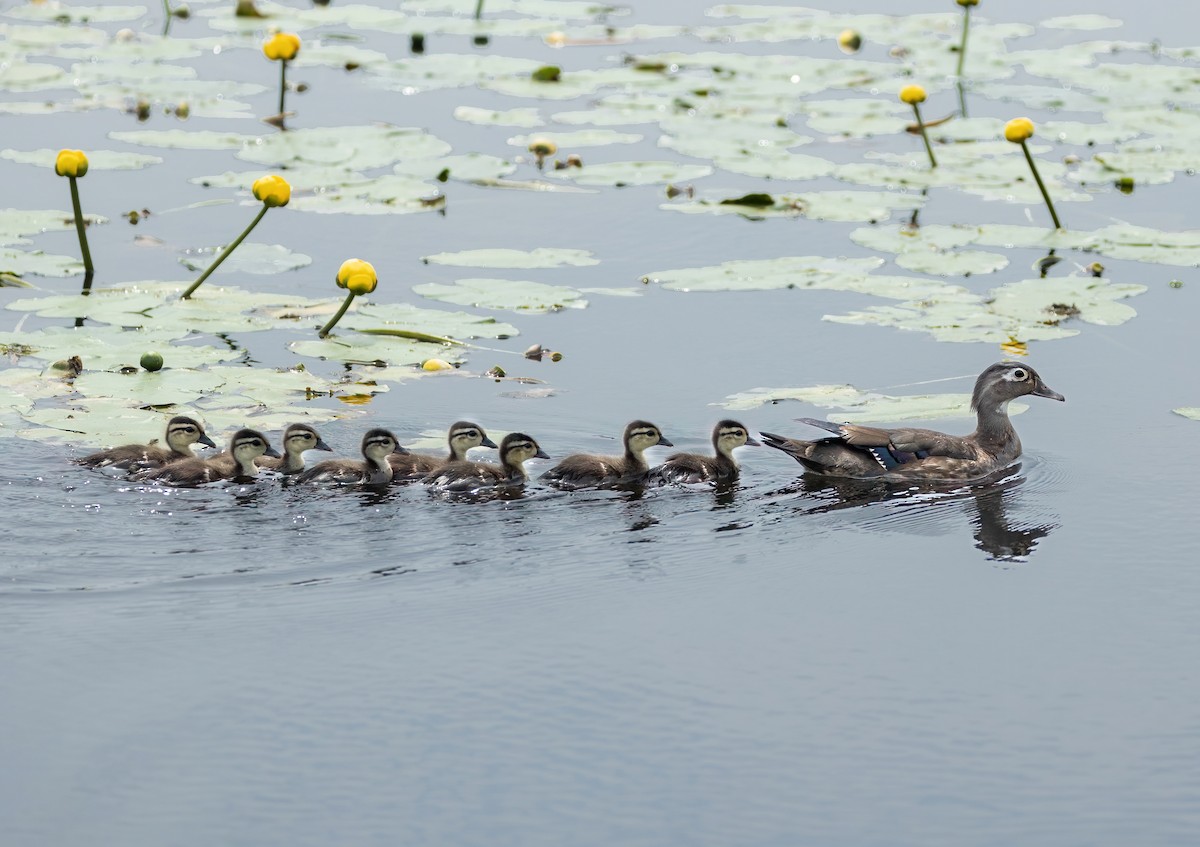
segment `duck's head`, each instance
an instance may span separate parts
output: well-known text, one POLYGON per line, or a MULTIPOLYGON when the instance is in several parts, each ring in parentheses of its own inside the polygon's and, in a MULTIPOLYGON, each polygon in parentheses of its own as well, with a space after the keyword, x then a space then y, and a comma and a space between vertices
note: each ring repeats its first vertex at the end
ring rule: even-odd
POLYGON ((623 439, 627 448, 639 454, 649 447, 658 445, 673 446, 672 442, 665 438, 654 424, 641 420, 635 420, 627 425, 624 432, 623 439))
POLYGON ((298 455, 308 450, 332 451, 331 447, 320 437, 313 427, 302 423, 296 423, 288 426, 283 437, 283 445, 285 453, 289 455, 298 455))
POLYGON ((1037 396, 1064 402, 1064 396, 1054 391, 1048 387, 1034 369, 1022 362, 1004 361, 992 365, 983 371, 978 378, 972 395, 971 408, 976 411, 987 410, 994 406, 1002 406, 1013 399, 1027 395, 1037 396))
POLYGON ((191 452, 186 449, 197 443, 212 447, 216 446, 210 437, 206 435, 202 425, 192 418, 187 416, 174 416, 168 423, 166 433, 166 440, 169 447, 181 452, 191 452))
POLYGON ((722 420, 714 428, 712 441, 715 449, 719 454, 730 455, 732 450, 741 446, 760 446, 760 442, 751 437, 745 426, 739 422, 732 420, 722 420))
POLYGON ((483 428, 476 424, 468 421, 458 421, 451 426, 449 432, 449 444, 452 454, 457 458, 465 458, 468 450, 477 447, 497 448, 497 446, 487 435, 483 428))
POLYGON ((532 437, 522 433, 510 433, 504 437, 500 445, 499 450, 501 463, 508 466, 520 467, 524 461, 533 458, 550 458, 532 437))
POLYGON ((377 463, 386 461, 386 456, 392 453, 407 454, 409 451, 400 445, 396 436, 386 429, 377 428, 370 430, 363 436, 361 450, 364 457, 377 463))
POLYGON ((241 429, 235 433, 230 442, 230 453, 240 462, 252 462, 256 458, 263 455, 279 459, 280 455, 270 444, 266 437, 260 432, 250 429, 241 429))

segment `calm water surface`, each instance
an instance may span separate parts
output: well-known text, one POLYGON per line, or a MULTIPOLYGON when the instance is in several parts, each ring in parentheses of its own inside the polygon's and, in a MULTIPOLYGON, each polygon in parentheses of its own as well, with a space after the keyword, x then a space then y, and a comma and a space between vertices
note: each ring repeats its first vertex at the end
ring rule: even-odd
MULTIPOLYGON (((1200 572, 1196 568, 1194 424, 1168 411, 1200 402, 1194 360, 1195 271, 1111 261, 1112 274, 1149 285, 1134 322, 1036 346, 1031 362, 1068 403, 1037 400, 1015 421, 1028 451, 1019 467, 986 484, 925 490, 836 485, 800 479, 795 462, 767 448, 740 450, 746 473, 737 488, 559 493, 536 485, 514 499, 447 502, 416 486, 377 491, 292 490, 270 483, 199 490, 150 489, 70 464, 77 451, 1 438, 0 679, 0 829, 5 844, 244 845, 280 844, 579 845, 1177 845, 1193 842, 1200 820, 1200 572)), ((518 351, 537 340, 567 353, 563 363, 520 366, 554 386, 548 399, 513 398, 511 385, 452 378, 415 381, 374 399, 367 416, 320 427, 339 452, 352 453, 367 420, 407 435, 469 416, 496 430, 528 430, 554 458, 579 450, 610 451, 627 419, 648 416, 682 449, 702 449, 725 396, 757 386, 843 382, 896 394, 927 390, 912 383, 958 376, 931 389, 967 391, 975 374, 1000 355, 992 346, 936 344, 921 334, 830 324, 819 317, 867 302, 851 293, 782 291, 700 296, 650 289, 640 299, 596 297, 587 310, 513 318, 523 335, 497 345, 518 351)), ((295 213, 260 235, 314 255, 313 269, 254 281, 325 297, 330 267, 352 252, 373 260, 398 301, 414 283, 456 279, 458 269, 420 265, 417 256, 478 246, 572 246, 595 250, 602 264, 570 271, 570 286, 626 286, 653 270, 822 250, 856 225, 740 221, 659 212, 661 186, 550 197, 453 186, 448 214, 319 221, 295 213)), ((462 125, 449 116, 459 103, 509 109, 520 102, 471 90, 406 97, 345 87, 341 74, 311 69, 312 90, 298 105, 310 126, 384 120, 426 126, 457 147, 505 154, 509 130, 462 125)), ((210 197, 178 174, 218 173, 233 166, 227 154, 170 151, 167 166, 131 173, 94 172, 85 184, 97 212, 113 217, 137 203, 165 209, 210 197)), ((1067 207, 1082 229, 1114 219, 1185 229, 1192 182, 1170 185, 1067 207)), ((133 125, 125 114, 4 119, 12 147, 114 147, 105 134, 133 125)), ((118 219, 91 244, 107 280, 178 277, 173 250, 133 253, 118 219)), ((153 217, 151 233, 173 246, 226 237, 229 208, 153 217)), ((926 206, 923 222, 953 222, 967 215, 1023 223, 1023 211, 945 193, 926 206)), ((824 412, 794 402, 738 413, 752 429, 800 434, 796 416, 824 412)), ((41 173, 0 161, 0 174, 19 194, 48 191, 41 173)), ((636 11, 641 21, 701 21, 699 7, 666 4, 636 11)), ((1170 32, 1152 5, 1121 34, 1145 39, 1170 32)), ((1063 12, 1128 13, 1119 4, 1062 2, 1063 12)), ((38 237, 46 252, 73 253, 70 234, 38 237)), ((1010 3, 1004 20, 1037 20, 1038 4, 1010 3)), ((251 80, 263 69, 249 52, 231 57, 251 80)), ((1009 250, 1017 275, 1038 255, 1009 250)), ((571 60, 603 66, 611 47, 571 60)), ((980 100, 980 111, 1004 116, 1011 105, 980 100)), ((520 42, 503 46, 517 56, 547 52, 520 42)), ((967 432, 969 421, 933 421, 937 427, 967 432)), ((46 289, 68 292, 77 281, 49 280, 46 289)), ((401 38, 371 44, 399 55, 401 38)), ((636 149, 658 158, 653 136, 636 149)), ((0 311, 4 330, 21 316, 0 311)))

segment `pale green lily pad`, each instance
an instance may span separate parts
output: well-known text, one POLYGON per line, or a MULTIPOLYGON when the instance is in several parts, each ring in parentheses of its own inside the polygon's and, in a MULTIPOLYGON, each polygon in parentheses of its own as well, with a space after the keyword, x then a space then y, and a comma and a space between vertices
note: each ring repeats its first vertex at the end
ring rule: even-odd
MULTIPOLYGON (((163 159, 156 156, 135 153, 101 150, 89 150, 87 153, 89 170, 135 170, 162 163, 163 159)), ((43 149, 31 151, 20 151, 12 149, 0 150, 0 158, 6 159, 19 163, 28 164, 53 169, 59 150, 43 149)))
POLYGON ((578 267, 591 266, 599 263, 592 253, 585 250, 562 248, 538 248, 528 251, 505 248, 490 248, 435 254, 423 257, 422 261, 432 264, 466 267, 501 268, 552 268, 568 266, 578 267))
MULTIPOLYGON (((312 263, 311 257, 300 253, 296 253, 281 245, 271 245, 255 242, 243 242, 221 265, 213 274, 246 273, 260 275, 281 273, 306 267, 312 263)), ((179 262, 190 270, 199 273, 208 267, 222 249, 224 245, 216 247, 189 251, 188 255, 179 258, 179 262)))
POLYGON ((865 191, 826 191, 795 194, 768 195, 772 202, 770 206, 741 205, 736 202, 739 198, 729 198, 725 200, 699 199, 692 201, 663 204, 660 208, 689 213, 734 214, 752 218, 804 216, 812 219, 848 222, 874 222, 888 219, 893 211, 900 210, 910 211, 924 206, 925 197, 919 194, 865 191))
POLYGON ((1118 285, 1094 278, 1068 277, 1031 280, 1006 284, 985 297, 958 287, 947 286, 942 294, 889 306, 878 306, 844 315, 825 315, 824 320, 840 323, 873 325, 928 332, 940 341, 1004 343, 1014 338, 1023 341, 1046 340, 1071 337, 1080 331, 1069 324, 1075 320, 1102 325, 1113 325, 1125 322, 1137 314, 1131 307, 1117 301, 1145 292, 1146 288, 1140 285, 1118 285))
POLYGON ((643 136, 635 134, 618 132, 606 129, 592 129, 573 131, 546 131, 531 135, 519 135, 508 138, 507 144, 526 149, 534 139, 548 140, 557 145, 561 152, 577 148, 594 147, 636 143, 642 140, 643 136))
POLYGON ((1107 16, 1095 14, 1080 14, 1075 15, 1055 17, 1042 21, 1040 26, 1051 29, 1076 30, 1097 30, 1121 27, 1124 22, 1107 16))
POLYGON ((173 368, 166 368, 153 373, 140 370, 131 374, 103 371, 85 371, 74 380, 75 389, 82 394, 94 397, 102 396, 111 397, 146 406, 161 406, 191 403, 198 397, 214 390, 221 385, 207 371, 173 368))
MULTIPOLYGON (((372 178, 358 172, 350 171, 336 165, 305 165, 301 167, 289 169, 285 177, 292 188, 294 200, 303 193, 326 189, 333 186, 344 187, 359 185, 371 182, 372 178)), ((262 169, 251 171, 228 171, 221 174, 189 178, 190 183, 211 188, 241 189, 249 194, 253 182, 265 174, 262 169)))
POLYGON ((138 20, 147 14, 147 7, 138 5, 121 5, 85 6, 56 2, 26 4, 6 11, 5 15, 16 19, 52 22, 89 23, 114 23, 138 20))
POLYGON ((855 229, 850 234, 851 241, 869 249, 900 254, 950 250, 974 243, 979 237, 979 228, 967 225, 882 225, 855 229))
MULTIPOLYGON (((47 210, 0 209, 0 247, 32 243, 25 237, 51 231, 60 232, 74 230, 73 213, 65 211, 47 210)), ((89 226, 107 223, 107 218, 84 214, 89 226)))
POLYGON ((537 108, 518 108, 506 110, 496 110, 466 106, 460 106, 455 109, 453 114, 456 119, 468 123, 479 125, 488 125, 523 128, 533 128, 544 123, 537 108))
MULTIPOLYGON (((423 343, 408 339, 340 332, 325 339, 315 338, 291 342, 288 346, 296 355, 351 364, 365 364, 380 362, 392 367, 407 365, 414 366, 429 358, 441 358, 453 363, 464 359, 467 351, 460 346, 423 343)), ((412 376, 420 376, 421 372, 413 370, 412 376)))
POLYGON ((109 138, 140 146, 173 149, 214 150, 238 150, 255 143, 259 140, 257 136, 226 132, 199 130, 173 129, 169 130, 138 130, 109 132, 109 138))
POLYGON ((581 168, 547 171, 546 176, 561 179, 568 179, 583 185, 623 187, 633 185, 647 185, 659 183, 679 183, 700 179, 711 174, 713 170, 710 166, 663 161, 631 161, 588 164, 581 168))
POLYGON ((205 417, 191 409, 181 408, 172 409, 169 413, 132 406, 125 401, 112 398, 79 398, 71 401, 68 407, 48 407, 31 410, 24 415, 24 428, 15 434, 22 438, 53 444, 60 444, 78 447, 105 448, 130 443, 145 443, 163 438, 167 422, 175 414, 188 414, 199 419, 205 417))
POLYGON ((452 339, 483 338, 505 338, 519 335, 518 330, 512 325, 465 312, 451 312, 438 309, 428 309, 402 303, 377 304, 370 302, 343 320, 353 328, 361 330, 376 329, 404 329, 452 339))
MULTIPOLYGON (((783 401, 795 400, 838 411, 827 416, 828 420, 840 422, 895 422, 949 418, 972 418, 974 414, 970 407, 971 394, 952 393, 894 396, 874 391, 861 390, 848 385, 817 385, 803 388, 758 388, 728 396, 721 405, 732 411, 744 411, 783 401)), ((1028 409, 1028 404, 1013 401, 1009 407, 1010 414, 1020 414, 1028 409)), ((826 437, 820 429, 806 428, 813 439, 826 437)), ((804 432, 790 433, 796 438, 805 438, 804 432)))
POLYGON ((1174 413, 1193 420, 1200 420, 1200 407, 1181 407, 1172 410, 1174 413))
POLYGON ((295 210, 325 214, 381 215, 420 213, 437 209, 444 200, 439 191, 430 184, 407 176, 384 175, 367 181, 330 189, 316 194, 305 196, 293 196, 288 208, 295 210))
POLYGON ((567 287, 549 285, 537 282, 479 278, 461 279, 450 285, 434 283, 422 284, 413 287, 414 293, 427 298, 460 305, 492 309, 539 313, 560 311, 566 308, 584 308, 587 304, 578 291, 567 287))
POLYGON ((13 248, 0 247, 0 272, 8 273, 20 276, 67 277, 83 273, 85 269, 81 260, 71 256, 48 254, 41 251, 25 251, 13 248))
POLYGON ((921 252, 908 252, 899 256, 896 261, 897 265, 907 270, 941 276, 965 276, 992 273, 1007 267, 1009 263, 1008 258, 1000 254, 974 250, 960 251, 930 251, 921 252))
POLYGON ((47 363, 65 360, 73 356, 81 357, 85 371, 105 371, 137 366, 143 353, 156 350, 163 355, 167 368, 193 368, 242 358, 243 352, 223 346, 219 347, 181 342, 186 333, 162 329, 157 326, 143 330, 126 330, 111 326, 90 326, 81 328, 54 326, 38 330, 0 333, 0 349, 18 346, 26 357, 47 363))
POLYGON ((402 160, 435 158, 450 153, 450 145, 421 129, 376 125, 304 128, 257 138, 252 143, 242 147, 236 155, 240 159, 268 166, 294 166, 299 164, 336 165, 351 170, 363 170, 390 166, 402 160))
POLYGON ((478 153, 446 156, 433 159, 417 159, 398 163, 393 169, 394 174, 425 180, 437 177, 440 172, 448 170, 448 179, 457 181, 476 182, 503 177, 515 172, 516 166, 507 160, 499 157, 478 153))
POLYGON ((883 264, 883 260, 876 258, 831 258, 816 256, 803 256, 761 260, 735 260, 715 266, 654 272, 646 275, 643 281, 660 284, 666 289, 690 292, 698 291, 767 290, 794 288, 823 288, 844 289, 863 284, 869 272, 883 264))

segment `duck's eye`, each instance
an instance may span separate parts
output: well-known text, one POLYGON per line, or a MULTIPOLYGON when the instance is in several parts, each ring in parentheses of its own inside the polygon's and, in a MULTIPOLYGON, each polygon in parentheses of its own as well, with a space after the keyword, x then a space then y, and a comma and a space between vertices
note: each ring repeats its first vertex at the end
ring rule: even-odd
POLYGON ((1016 381, 1023 381, 1027 379, 1029 374, 1025 369, 1018 368, 1011 371, 1012 378, 1016 381))
POLYGON ((183 431, 188 434, 193 434, 197 432, 196 427, 186 426, 183 431))

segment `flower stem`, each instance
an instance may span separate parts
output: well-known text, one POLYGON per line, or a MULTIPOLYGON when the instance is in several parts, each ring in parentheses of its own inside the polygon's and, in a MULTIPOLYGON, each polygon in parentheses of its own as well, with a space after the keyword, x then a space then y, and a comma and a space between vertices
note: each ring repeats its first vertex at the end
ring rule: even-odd
POLYGON ((162 0, 164 8, 164 18, 163 37, 168 36, 173 16, 169 0, 162 0))
POLYGON ((90 279, 94 274, 94 267, 85 233, 85 221, 82 213, 76 177, 72 176, 69 179, 75 224, 80 244, 86 277, 90 279))
POLYGON ((196 290, 241 243, 245 239, 264 216, 269 207, 264 204, 259 212, 250 224, 235 240, 225 247, 216 259, 182 295, 182 299, 189 299, 196 290))
POLYGON ((925 147, 931 163, 931 168, 936 168, 938 165, 930 142, 927 135, 927 131, 924 123, 917 103, 912 103, 920 133, 924 142, 925 147))
POLYGON ((474 17, 477 21, 481 18, 484 2, 484 0, 477 0, 474 17))
POLYGON ((288 63, 287 60, 280 60, 281 70, 280 89, 278 114, 282 116, 285 108, 285 102, 287 67, 288 63))
POLYGON ((349 292, 344 302, 336 313, 322 328, 319 332, 319 338, 326 338, 332 329, 344 315, 356 296, 354 292, 349 292))
POLYGON ((1056 230, 1063 229, 1056 212, 1048 192, 1041 178, 1034 161, 1024 139, 1020 143, 1037 185, 1048 208, 1056 230))
POLYGON ((970 22, 970 6, 963 6, 963 18, 962 37, 960 43, 956 71, 956 76, 961 78, 963 73, 969 30, 970 22))

